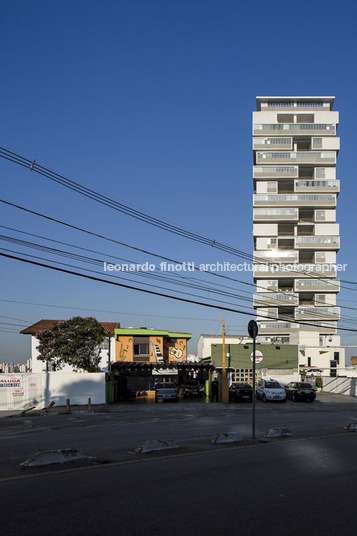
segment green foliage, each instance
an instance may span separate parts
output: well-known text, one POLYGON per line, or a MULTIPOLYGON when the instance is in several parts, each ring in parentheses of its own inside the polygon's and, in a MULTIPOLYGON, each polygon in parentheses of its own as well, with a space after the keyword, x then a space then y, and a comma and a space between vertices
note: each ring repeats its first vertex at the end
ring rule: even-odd
POLYGON ((320 388, 324 387, 323 386, 322 376, 321 378, 321 376, 317 376, 315 379, 315 387, 320 388))
POLYGON ((54 324, 51 330, 41 332, 36 335, 39 342, 38 348, 39 354, 38 359, 48 362, 53 370, 60 368, 65 364, 71 365, 76 369, 80 369, 90 372, 95 372, 99 371, 100 353, 99 345, 104 341, 105 333, 103 326, 96 319, 89 317, 85 318, 79 317, 75 317, 66 321, 59 321, 54 324))

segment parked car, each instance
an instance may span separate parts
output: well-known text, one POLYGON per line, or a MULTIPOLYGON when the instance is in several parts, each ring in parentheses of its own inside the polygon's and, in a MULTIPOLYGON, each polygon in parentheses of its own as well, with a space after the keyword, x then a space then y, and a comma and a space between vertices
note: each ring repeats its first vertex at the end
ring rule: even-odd
POLYGON ((160 400, 171 400, 177 402, 178 396, 178 391, 175 384, 170 382, 161 382, 156 385, 155 390, 155 402, 158 402, 160 400))
POLYGON ((286 392, 276 380, 271 379, 269 380, 259 380, 256 390, 256 397, 264 402, 271 401, 279 401, 286 402, 286 392))
POLYGON ((181 387, 181 393, 184 398, 193 397, 197 397, 204 396, 205 392, 203 386, 196 380, 187 380, 181 387))
POLYGON ((285 386, 286 396, 294 402, 301 400, 307 400, 311 402, 315 401, 316 395, 316 391, 310 383, 296 382, 291 382, 285 386))
POLYGON ((235 383, 236 384, 232 384, 229 390, 229 394, 230 400, 234 402, 238 402, 243 401, 252 402, 253 395, 253 391, 251 386, 249 384, 235 383))

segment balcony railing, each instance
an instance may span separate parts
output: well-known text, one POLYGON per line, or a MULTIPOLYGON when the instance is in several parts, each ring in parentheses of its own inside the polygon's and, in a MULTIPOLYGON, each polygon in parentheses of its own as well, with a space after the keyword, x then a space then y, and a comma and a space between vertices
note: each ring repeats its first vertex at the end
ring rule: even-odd
POLYGON ((339 320, 340 316, 340 307, 299 307, 295 309, 295 319, 299 321, 300 320, 330 320, 328 319, 335 320, 339 320))
POLYGON ((297 279, 294 286, 296 291, 305 292, 333 292, 337 293, 340 289, 340 284, 339 280, 331 279, 333 280, 327 279, 297 279))
POLYGON ((288 150, 293 148, 292 145, 292 137, 283 138, 285 137, 279 137, 261 138, 255 137, 257 138, 253 138, 253 149, 261 149, 268 148, 278 149, 280 148, 288 150))
POLYGON ((338 250, 340 247, 340 236, 299 236, 295 238, 295 249, 319 249, 338 250))
POLYGON ((332 164, 336 163, 336 151, 325 151, 321 152, 311 151, 302 152, 304 151, 291 152, 285 151, 287 152, 256 152, 256 160, 257 164, 269 163, 278 162, 293 162, 305 164, 312 163, 332 163, 332 164))
POLYGON ((298 261, 299 252, 292 250, 270 250, 254 251, 253 254, 254 262, 265 263, 263 262, 272 263, 289 263, 298 261))
POLYGON ((270 221, 272 222, 277 221, 298 221, 299 217, 299 212, 297 208, 286 209, 280 208, 254 208, 253 211, 253 221, 270 221))
POLYGON ((259 328, 259 332, 262 333, 285 333, 290 331, 299 329, 300 325, 296 323, 284 322, 258 322, 259 328))
POLYGON ((266 166, 262 167, 258 166, 253 166, 253 177, 257 179, 274 178, 298 178, 299 170, 298 166, 266 166))
POLYGON ((253 199, 253 206, 296 206, 303 207, 308 206, 331 207, 335 207, 337 202, 336 194, 254 194, 253 199))
POLYGON ((264 278, 273 278, 277 277, 282 278, 302 277, 305 275, 309 277, 316 275, 317 276, 323 276, 327 278, 332 278, 336 277, 336 264, 318 264, 296 263, 288 269, 282 262, 280 267, 280 265, 271 261, 266 260, 266 264, 256 262, 253 267, 253 277, 257 279, 264 278))
POLYGON ((336 135, 336 124, 311 124, 301 123, 299 124, 253 124, 253 135, 271 134, 276 135, 284 135, 288 134, 313 136, 318 135, 336 135))
POLYGON ((295 192, 317 192, 321 191, 338 192, 340 191, 340 180, 295 180, 295 187, 294 185, 295 192))
POLYGON ((299 296, 295 294, 291 293, 292 294, 286 293, 256 293, 253 297, 253 304, 255 307, 266 306, 299 306, 299 296))

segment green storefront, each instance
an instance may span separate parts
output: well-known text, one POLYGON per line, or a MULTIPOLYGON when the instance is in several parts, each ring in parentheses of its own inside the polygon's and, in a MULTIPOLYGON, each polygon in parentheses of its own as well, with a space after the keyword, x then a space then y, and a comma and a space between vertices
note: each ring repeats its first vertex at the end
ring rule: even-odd
MULTIPOLYGON (((256 350, 262 354, 263 358, 261 362, 256 364, 256 368, 257 372, 264 370, 281 371, 280 372, 298 369, 298 345, 278 345, 256 344, 256 350)), ((252 361, 250 357, 253 351, 252 344, 226 344, 226 367, 231 368, 231 382, 246 382, 252 380, 252 361)), ((211 345, 211 354, 212 364, 218 369, 222 367, 222 344, 211 345)))

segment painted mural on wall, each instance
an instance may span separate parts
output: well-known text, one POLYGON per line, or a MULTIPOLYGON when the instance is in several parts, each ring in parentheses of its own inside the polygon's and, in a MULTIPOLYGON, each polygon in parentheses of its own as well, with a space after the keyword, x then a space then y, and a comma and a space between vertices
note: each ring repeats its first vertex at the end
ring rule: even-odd
POLYGON ((119 354, 119 358, 121 361, 125 361, 126 356, 128 349, 128 344, 126 349, 123 346, 123 342, 121 342, 120 347, 119 354))
POLYGON ((181 348, 170 348, 169 353, 169 357, 171 357, 177 360, 177 361, 181 361, 182 360, 184 356, 184 352, 183 351, 181 348))
MULTIPOLYGON (((156 362, 160 362, 164 361, 163 355, 158 344, 156 344, 150 340, 149 343, 153 350, 154 355, 155 359, 156 362)), ((162 342, 157 338, 155 342, 158 343, 162 342)))

